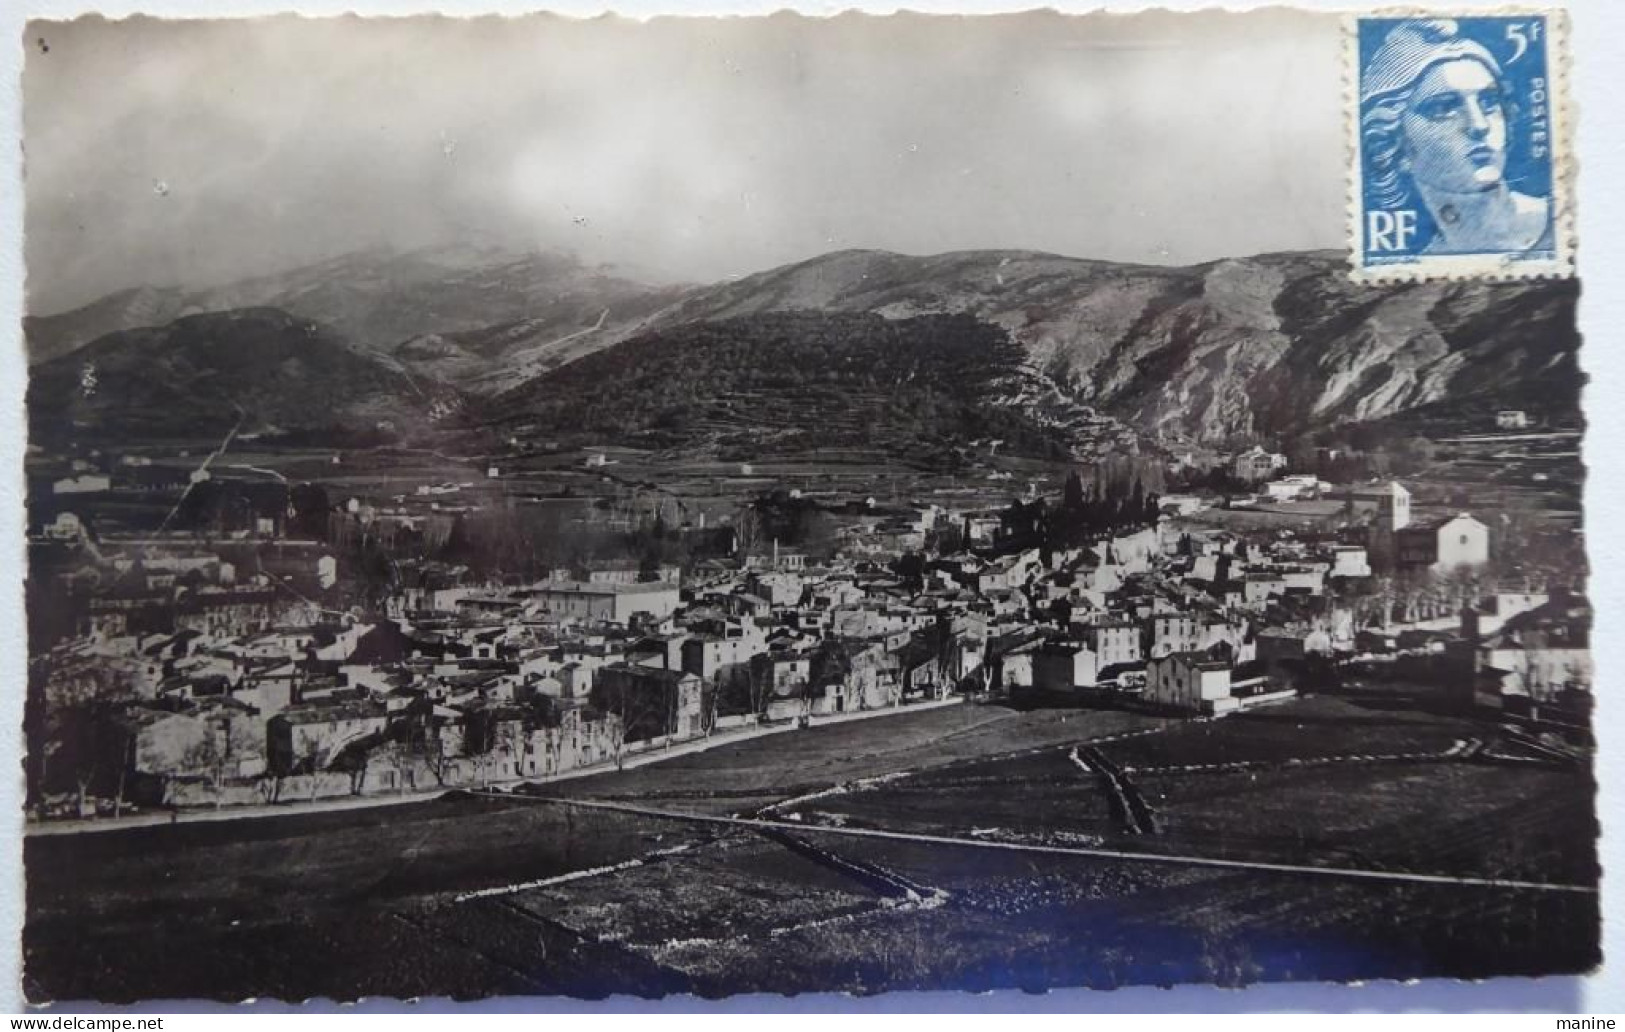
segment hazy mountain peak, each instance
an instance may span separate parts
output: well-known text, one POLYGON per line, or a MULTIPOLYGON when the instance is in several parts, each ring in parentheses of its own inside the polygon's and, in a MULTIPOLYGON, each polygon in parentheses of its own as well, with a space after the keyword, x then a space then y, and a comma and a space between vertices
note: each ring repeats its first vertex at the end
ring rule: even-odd
POLYGON ((1310 425, 1370 419, 1495 392, 1568 395, 1577 381, 1572 283, 1355 285, 1338 253, 1264 254, 1180 267, 1126 265, 1019 250, 984 250, 917 256, 879 250, 845 249, 703 288, 654 288, 585 266, 569 255, 477 245, 406 250, 368 249, 312 267, 211 291, 129 290, 62 316, 25 321, 35 362, 70 353, 93 336, 215 311, 272 308, 333 331, 328 346, 374 355, 382 367, 493 394, 548 376, 584 356, 683 327, 779 313, 868 314, 892 321, 960 314, 997 328, 1021 349, 1030 387, 1008 393, 1013 405, 1041 397, 1102 412, 1149 431, 1217 439, 1240 433, 1295 433, 1310 425))

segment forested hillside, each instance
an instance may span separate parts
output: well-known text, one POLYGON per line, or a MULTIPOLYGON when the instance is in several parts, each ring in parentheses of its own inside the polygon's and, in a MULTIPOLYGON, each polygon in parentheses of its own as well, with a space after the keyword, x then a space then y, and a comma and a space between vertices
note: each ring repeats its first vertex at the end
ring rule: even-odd
POLYGON ((1000 439, 1007 450, 1037 456, 1063 457, 1067 452, 1058 434, 1003 401, 1020 390, 1024 352, 1001 328, 966 315, 935 315, 889 320, 875 314, 790 312, 696 323, 641 337, 585 357, 502 396, 494 405, 497 423, 552 436, 584 435, 657 448, 704 446, 725 455, 735 450, 787 452, 834 446, 870 446, 933 457, 976 439, 1000 439))

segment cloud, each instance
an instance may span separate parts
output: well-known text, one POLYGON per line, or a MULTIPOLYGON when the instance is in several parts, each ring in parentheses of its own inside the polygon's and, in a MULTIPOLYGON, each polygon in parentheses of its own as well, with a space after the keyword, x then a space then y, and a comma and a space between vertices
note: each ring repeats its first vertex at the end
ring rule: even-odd
POLYGON ((561 249, 685 282, 741 274, 845 246, 922 252, 1011 246, 1122 260, 1183 262, 1264 250, 1334 247, 1341 241, 1342 138, 1337 17, 1276 9, 1245 14, 941 17, 923 15, 698 19, 296 19, 34 23, 51 50, 31 49, 23 79, 30 309, 54 311, 130 285, 219 283, 378 244, 406 247, 465 240, 561 249))

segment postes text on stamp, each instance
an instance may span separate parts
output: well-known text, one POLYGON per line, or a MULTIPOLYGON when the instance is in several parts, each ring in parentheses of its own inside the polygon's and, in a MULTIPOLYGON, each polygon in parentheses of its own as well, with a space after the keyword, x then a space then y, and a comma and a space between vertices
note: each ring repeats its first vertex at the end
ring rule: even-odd
POLYGON ((1354 275, 1361 279, 1560 276, 1572 274, 1569 162, 1562 92, 1562 14, 1525 12, 1448 16, 1418 13, 1353 16, 1350 35, 1351 137, 1350 242, 1354 275))

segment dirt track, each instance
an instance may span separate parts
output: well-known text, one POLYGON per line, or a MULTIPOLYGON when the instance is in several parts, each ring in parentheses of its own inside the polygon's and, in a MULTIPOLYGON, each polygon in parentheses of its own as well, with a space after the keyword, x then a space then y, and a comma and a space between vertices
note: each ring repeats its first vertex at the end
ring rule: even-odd
MULTIPOLYGON (((1128 751, 1147 766, 1166 766, 1186 751, 1284 762, 1278 726, 1235 721, 1190 725, 1104 715, 961 707, 747 742, 655 767, 570 783, 565 805, 503 796, 451 799, 378 811, 159 828, 29 842, 26 971, 31 998, 58 998, 566 994, 1096 986, 1193 980, 1454 977, 1583 971, 1597 960, 1596 875, 1586 771, 1457 762, 1369 764, 1134 779, 1159 819, 1155 833, 1125 836, 1100 785, 1068 760, 1070 749, 1088 742, 1121 766, 1128 751)), ((1381 734, 1392 718, 1314 701, 1271 718, 1305 722, 1308 755, 1329 755, 1381 734)), ((1397 732, 1406 742, 1443 750, 1465 735, 1453 722, 1417 716, 1397 732)))

